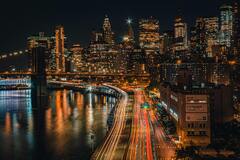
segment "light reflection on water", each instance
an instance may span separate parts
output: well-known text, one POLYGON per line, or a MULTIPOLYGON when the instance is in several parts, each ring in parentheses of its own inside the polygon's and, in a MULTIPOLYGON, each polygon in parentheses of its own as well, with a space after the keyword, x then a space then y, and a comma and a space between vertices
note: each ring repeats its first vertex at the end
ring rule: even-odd
POLYGON ((56 160, 63 159, 89 159, 91 153, 96 146, 101 143, 102 140, 106 134, 107 130, 107 117, 110 110, 116 102, 116 99, 112 97, 100 96, 93 94, 84 95, 78 92, 64 90, 62 91, 55 91, 50 93, 49 108, 42 112, 36 110, 32 110, 30 94, 31 96, 31 91, 0 91, 0 160, 22 159, 26 160, 31 159, 52 159, 56 160))

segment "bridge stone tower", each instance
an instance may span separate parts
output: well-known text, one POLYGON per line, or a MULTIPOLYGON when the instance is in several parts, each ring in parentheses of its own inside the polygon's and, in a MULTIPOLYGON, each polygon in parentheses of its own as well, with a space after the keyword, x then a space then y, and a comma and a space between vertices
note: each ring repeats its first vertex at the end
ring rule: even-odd
POLYGON ((47 88, 46 71, 46 58, 47 51, 46 47, 42 46, 39 46, 32 49, 32 74, 31 78, 32 88, 31 92, 32 100, 32 104, 34 108, 38 108, 37 107, 46 105, 48 98, 47 88))

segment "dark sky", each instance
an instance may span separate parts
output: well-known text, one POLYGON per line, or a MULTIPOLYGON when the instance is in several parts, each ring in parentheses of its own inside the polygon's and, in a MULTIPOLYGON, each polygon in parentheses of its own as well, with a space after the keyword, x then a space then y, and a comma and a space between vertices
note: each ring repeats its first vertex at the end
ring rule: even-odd
POLYGON ((96 29, 100 29, 105 14, 109 15, 113 29, 116 33, 116 38, 120 39, 123 32, 126 28, 125 19, 129 17, 133 18, 135 23, 135 28, 137 28, 137 20, 140 18, 145 18, 152 16, 160 20, 160 30, 163 31, 172 28, 174 18, 177 14, 180 8, 185 18, 188 23, 193 23, 195 18, 198 16, 218 16, 219 14, 218 7, 224 2, 221 0, 143 0, 114 0, 110 1, 106 0, 31 0, 7 0, 7 2, 4 0, 0 6, 0 18, 1 22, 0 29, 0 52, 6 52, 26 48, 26 40, 28 36, 36 34, 40 31, 43 31, 50 35, 52 35, 54 31, 55 25, 62 24, 65 28, 65 33, 70 44, 75 43, 87 44, 89 42, 91 30, 96 29))

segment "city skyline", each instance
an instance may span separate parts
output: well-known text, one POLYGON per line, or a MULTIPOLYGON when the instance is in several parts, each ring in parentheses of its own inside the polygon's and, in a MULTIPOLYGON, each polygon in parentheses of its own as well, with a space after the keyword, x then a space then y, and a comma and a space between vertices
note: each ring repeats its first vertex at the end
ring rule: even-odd
MULTIPOLYGON (((89 44, 91 32, 94 30, 98 31, 101 27, 104 16, 108 14, 112 25, 112 29, 115 34, 115 39, 119 42, 122 38, 124 33, 127 29, 127 25, 125 23, 127 18, 133 19, 133 27, 135 31, 138 27, 138 20, 142 18, 147 18, 151 16, 159 20, 160 30, 162 32, 166 30, 173 29, 174 19, 180 11, 187 23, 191 26, 195 23, 195 19, 199 16, 219 16, 219 8, 225 1, 216 1, 186 2, 177 2, 173 0, 166 2, 155 2, 153 1, 146 4, 132 1, 130 2, 123 2, 120 4, 109 2, 102 3, 96 2, 90 5, 90 2, 84 2, 80 4, 76 2, 69 3, 65 6, 63 2, 59 1, 58 3, 55 1, 48 2, 42 1, 37 5, 32 2, 24 2, 13 6, 8 2, 3 3, 3 8, 0 12, 2 21, 4 25, 0 27, 2 31, 4 30, 0 39, 1 47, 0 52, 9 52, 15 50, 27 48, 24 42, 26 38, 32 35, 35 35, 39 32, 44 32, 48 35, 53 35, 55 26, 60 25, 64 26, 66 35, 68 39, 69 44, 79 43, 85 45, 85 46, 89 44), (65 8, 60 11, 57 8, 65 8), (203 13, 202 8, 206 8, 203 13), (88 6, 86 7, 79 7, 81 6, 88 6), (9 21, 9 19, 13 20, 15 21, 9 21), (90 8, 88 10, 84 8, 90 8), (13 29, 17 27, 18 29, 13 29)), ((18 4, 18 2, 13 3, 18 4)))
POLYGON ((40 160, 78 159, 103 160, 147 160, 164 159, 168 160, 191 159, 195 160, 234 159, 240 159, 240 2, 233 0, 224 1, 214 0, 209 1, 171 0, 163 2, 150 0, 145 2, 123 0, 119 2, 109 1, 75 1, 51 0, 15 2, 10 0, 0 10, 0 17, 2 21, 0 41, 0 139, 2 143, 0 147, 0 159, 7 160, 29 159, 40 160))

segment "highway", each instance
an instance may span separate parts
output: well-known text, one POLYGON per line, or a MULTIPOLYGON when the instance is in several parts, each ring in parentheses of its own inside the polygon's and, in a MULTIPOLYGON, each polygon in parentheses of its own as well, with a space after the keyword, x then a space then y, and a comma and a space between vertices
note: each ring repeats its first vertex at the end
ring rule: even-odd
POLYGON ((144 101, 144 93, 143 91, 135 90, 134 94, 135 98, 135 102, 133 112, 133 116, 132 129, 130 139, 129 148, 128 150, 126 159, 133 160, 139 160, 143 159, 152 160, 153 158, 153 152, 151 138, 151 130, 148 115, 148 111, 145 109, 141 109, 141 105, 144 101))
POLYGON ((120 157, 122 156, 117 154, 119 153, 116 153, 117 147, 119 147, 119 141, 122 134, 122 132, 125 126, 126 118, 126 108, 128 100, 128 94, 119 89, 114 87, 111 87, 119 91, 123 95, 119 102, 119 103, 116 109, 114 122, 112 127, 109 131, 104 142, 95 152, 92 157, 92 159, 101 160, 106 160, 119 159, 115 157, 120 157))
POLYGON ((154 140, 155 144, 154 144, 157 155, 157 159, 162 160, 170 160, 174 159, 175 151, 176 147, 173 142, 169 139, 165 133, 163 128, 159 122, 157 117, 155 111, 151 110, 149 113, 151 121, 152 127, 153 125, 154 133, 154 140))
POLYGON ((147 101, 151 104, 151 102, 146 96, 144 92, 144 91, 135 90, 134 94, 135 96, 135 101, 133 114, 132 131, 131 133, 129 147, 126 160, 127 159, 132 160, 140 160, 144 159, 149 160, 155 159, 164 160, 170 160, 174 159, 175 151, 176 148, 173 142, 169 139, 168 139, 166 134, 165 133, 163 128, 159 122, 155 111, 151 109, 141 109, 141 104, 142 104, 147 101))

